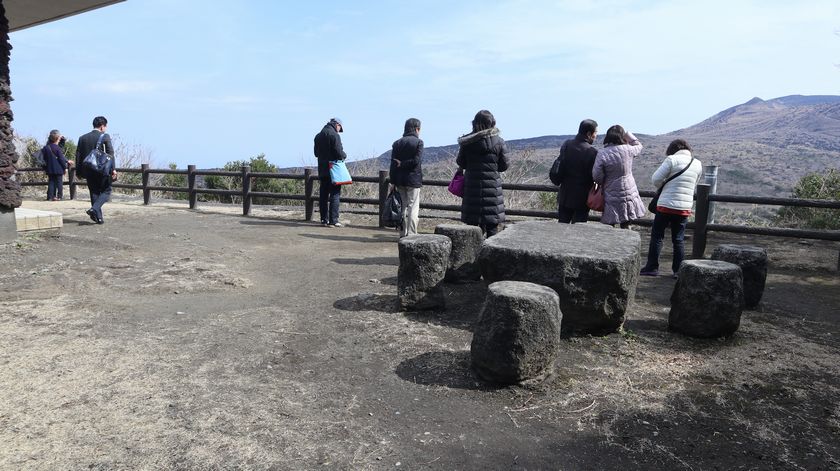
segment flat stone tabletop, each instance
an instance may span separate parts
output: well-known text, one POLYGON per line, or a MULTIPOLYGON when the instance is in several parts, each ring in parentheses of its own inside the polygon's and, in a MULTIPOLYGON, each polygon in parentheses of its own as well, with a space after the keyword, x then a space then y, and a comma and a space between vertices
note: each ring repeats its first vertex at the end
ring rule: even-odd
POLYGON ((634 295, 640 264, 640 237, 636 232, 595 223, 577 224, 572 225, 545 221, 528 221, 514 224, 484 242, 479 257, 482 275, 488 283, 503 280, 526 281, 550 287, 558 293, 563 317, 563 330, 581 333, 609 333, 617 330, 623 322, 625 312, 634 295))
POLYGON ((486 240, 485 245, 501 250, 513 250, 534 255, 547 254, 586 258, 619 260, 637 254, 640 249, 640 236, 632 230, 622 230, 598 223, 564 224, 547 221, 526 221, 511 225, 495 236, 486 240))

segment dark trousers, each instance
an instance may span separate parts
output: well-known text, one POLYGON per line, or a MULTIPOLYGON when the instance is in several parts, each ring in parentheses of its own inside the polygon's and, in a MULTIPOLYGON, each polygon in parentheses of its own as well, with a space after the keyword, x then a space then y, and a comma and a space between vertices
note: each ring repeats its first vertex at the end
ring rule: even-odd
POLYGON ((673 246, 673 253, 672 270, 676 274, 684 258, 684 236, 687 223, 688 217, 679 215, 667 214, 659 212, 655 216, 652 227, 647 262, 642 271, 649 271, 658 270, 659 264, 659 258, 661 251, 666 227, 670 227, 673 246))
MULTIPOLYGON (((91 203, 91 210, 92 208, 99 219, 103 219, 102 206, 110 199, 112 188, 109 181, 107 182, 100 182, 88 179, 87 184, 90 195, 91 203)), ((110 177, 107 177, 110 181, 110 177)))
POLYGON ((322 223, 334 224, 339 222, 339 207, 341 190, 341 186, 332 184, 331 180, 328 176, 327 178, 320 178, 319 199, 319 206, 320 218, 322 223))
POLYGON ((587 222, 589 214, 589 207, 575 209, 559 206, 558 211, 558 221, 561 223, 570 223, 587 222))
POLYGON ((59 174, 60 175, 48 175, 48 187, 47 200, 51 200, 55 198, 61 199, 63 196, 63 175, 59 174))

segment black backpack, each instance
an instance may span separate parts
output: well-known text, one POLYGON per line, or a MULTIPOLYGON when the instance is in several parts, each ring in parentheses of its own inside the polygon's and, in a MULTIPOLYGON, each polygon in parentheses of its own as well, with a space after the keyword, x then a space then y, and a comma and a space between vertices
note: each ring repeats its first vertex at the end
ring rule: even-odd
POLYGON ((549 172, 549 178, 551 182, 555 185, 559 185, 562 183, 563 175, 563 167, 562 169, 563 159, 566 147, 566 143, 564 143, 561 148, 560 154, 555 160, 549 172))
POLYGON ((394 190, 387 197, 384 204, 382 217, 383 225, 387 227, 391 227, 400 228, 402 225, 402 203, 400 193, 394 190))
POLYGON ((45 148, 47 147, 44 147, 39 150, 33 157, 35 163, 39 168, 46 169, 45 148))

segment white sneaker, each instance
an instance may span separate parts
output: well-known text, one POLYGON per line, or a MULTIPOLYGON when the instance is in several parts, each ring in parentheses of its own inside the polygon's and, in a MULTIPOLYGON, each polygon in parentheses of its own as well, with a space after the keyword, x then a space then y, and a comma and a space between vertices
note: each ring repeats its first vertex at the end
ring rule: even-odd
POLYGON ((331 225, 334 227, 342 227, 345 225, 341 224, 343 223, 337 222, 336 223, 331 225))

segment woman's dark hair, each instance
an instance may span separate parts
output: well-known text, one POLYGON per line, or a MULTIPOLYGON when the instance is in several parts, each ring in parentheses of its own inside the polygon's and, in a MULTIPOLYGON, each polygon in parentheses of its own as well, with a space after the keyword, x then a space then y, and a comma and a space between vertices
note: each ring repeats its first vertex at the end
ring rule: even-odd
POLYGON ((472 126, 473 132, 476 132, 492 128, 496 126, 496 121, 494 117, 490 111, 486 110, 481 110, 476 114, 474 119, 472 122, 472 126))
POLYGON ((106 118, 102 116, 98 116, 94 118, 93 123, 93 127, 95 128, 99 128, 100 126, 107 125, 108 122, 106 118))
POLYGON ((421 127, 421 120, 414 118, 410 118, 406 120, 404 127, 404 134, 413 133, 421 127))
POLYGON ((681 150, 686 150, 691 151, 691 147, 689 145, 684 139, 674 139, 669 145, 666 151, 666 157, 674 154, 681 150))
POLYGON ((592 132, 596 132, 598 124, 595 120, 590 119, 586 119, 581 122, 579 126, 578 135, 585 136, 592 132))
POLYGON ((612 125, 607 131, 604 138, 603 145, 618 145, 627 144, 627 143, 624 137, 626 133, 623 127, 619 125, 612 125))

